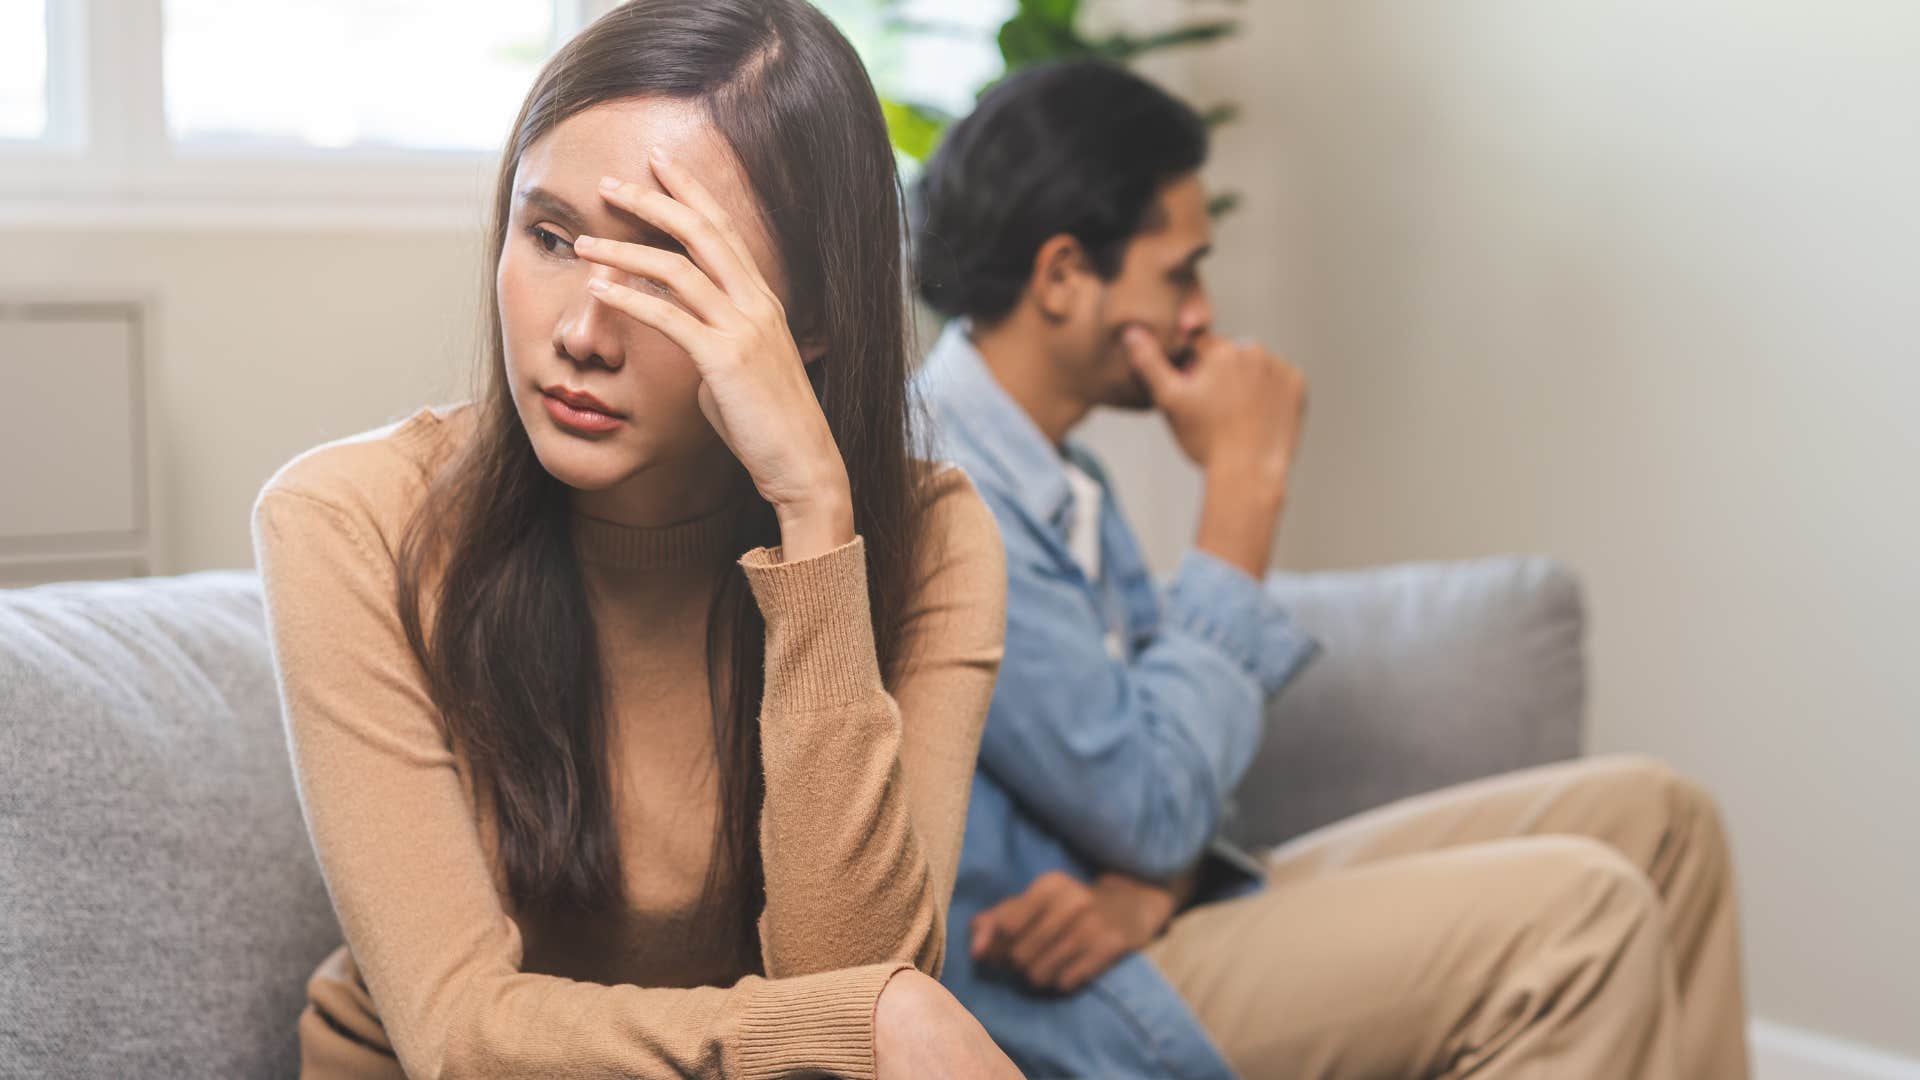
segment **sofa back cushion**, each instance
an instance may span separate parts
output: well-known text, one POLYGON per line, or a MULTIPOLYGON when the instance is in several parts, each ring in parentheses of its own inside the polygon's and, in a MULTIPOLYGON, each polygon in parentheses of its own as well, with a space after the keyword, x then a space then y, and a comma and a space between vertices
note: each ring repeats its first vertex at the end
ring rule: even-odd
POLYGON ((307 974, 340 939, 294 794, 257 581, 251 573, 224 572, 137 581, 63 584, 0 592, 0 1062, 8 1076, 291 1077, 298 1067, 295 1028, 307 974))
POLYGON ((1584 608, 1578 578, 1565 564, 1540 556, 1506 556, 1314 573, 1275 573, 1267 588, 1323 646, 1321 653, 1269 706, 1266 740, 1235 797, 1229 832, 1248 847, 1267 847, 1366 809, 1419 792, 1577 755, 1582 749, 1586 684, 1584 608))

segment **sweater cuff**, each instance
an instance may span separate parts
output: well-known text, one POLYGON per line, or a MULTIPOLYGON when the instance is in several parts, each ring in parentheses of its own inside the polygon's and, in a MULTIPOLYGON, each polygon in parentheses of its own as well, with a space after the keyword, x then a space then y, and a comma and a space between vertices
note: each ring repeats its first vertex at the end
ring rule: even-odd
POLYGON ((739 1030, 738 1076, 744 1080, 769 1080, 798 1073, 809 1075, 827 1074, 852 1080, 870 1080, 875 1074, 875 1009, 882 989, 894 974, 913 966, 905 962, 894 962, 823 972, 806 976, 764 981, 742 1013, 739 1030))
POLYGON ((801 713, 848 704, 884 689, 877 661, 869 603, 863 538, 858 537, 829 552, 797 562, 781 562, 780 547, 753 549, 739 560, 766 624, 765 676, 762 711, 801 713))

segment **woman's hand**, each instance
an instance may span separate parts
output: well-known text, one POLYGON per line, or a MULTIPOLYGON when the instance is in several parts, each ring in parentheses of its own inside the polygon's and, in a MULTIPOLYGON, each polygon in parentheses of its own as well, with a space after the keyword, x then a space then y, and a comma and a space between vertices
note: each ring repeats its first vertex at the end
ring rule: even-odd
POLYGON ((602 182, 601 197, 675 238, 688 254, 594 237, 579 237, 572 245, 577 256, 665 286, 675 301, 594 275, 587 286, 597 299, 664 334, 688 353, 700 373, 699 406, 719 437, 746 469, 761 496, 773 506, 781 526, 783 560, 796 561, 829 551, 853 539, 852 505, 846 467, 808 378, 781 304, 752 259, 748 247, 722 207, 696 179, 656 150, 650 160, 662 191, 608 178, 602 182))
POLYGON ((910 968, 894 975, 883 988, 875 1012, 875 1063, 877 1080, 1019 1080, 1021 1074, 979 1023, 936 979, 910 968))

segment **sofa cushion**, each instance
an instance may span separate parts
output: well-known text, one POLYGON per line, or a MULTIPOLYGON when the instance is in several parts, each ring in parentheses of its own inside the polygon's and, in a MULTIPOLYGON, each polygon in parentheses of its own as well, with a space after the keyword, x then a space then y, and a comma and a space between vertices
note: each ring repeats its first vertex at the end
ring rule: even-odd
POLYGON ((290 1077, 297 1067, 295 1027, 307 974, 340 939, 294 795, 257 581, 250 573, 207 573, 170 579, 64 584, 0 592, 0 959, 0 1061, 21 1076, 290 1077))
POLYGON ((1228 832, 1244 846, 1267 847, 1368 808, 1423 791, 1579 754, 1585 693, 1583 606, 1576 576, 1562 564, 1543 557, 1496 557, 1455 562, 1410 564, 1346 571, 1273 574, 1267 588, 1323 646, 1322 654, 1269 706, 1267 736, 1236 797, 1228 832))

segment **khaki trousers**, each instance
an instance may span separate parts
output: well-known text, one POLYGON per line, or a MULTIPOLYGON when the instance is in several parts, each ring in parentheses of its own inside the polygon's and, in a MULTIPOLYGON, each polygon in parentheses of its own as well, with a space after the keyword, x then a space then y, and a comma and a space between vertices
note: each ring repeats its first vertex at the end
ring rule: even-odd
POLYGON ((1147 951, 1238 1071, 1248 1079, 1445 1077, 1658 1080, 1731 1080, 1748 1076, 1745 1010, 1733 874, 1723 827, 1709 795, 1659 761, 1619 755, 1530 769, 1404 800, 1307 834, 1270 853, 1271 887, 1247 898, 1189 909, 1147 951))

